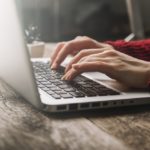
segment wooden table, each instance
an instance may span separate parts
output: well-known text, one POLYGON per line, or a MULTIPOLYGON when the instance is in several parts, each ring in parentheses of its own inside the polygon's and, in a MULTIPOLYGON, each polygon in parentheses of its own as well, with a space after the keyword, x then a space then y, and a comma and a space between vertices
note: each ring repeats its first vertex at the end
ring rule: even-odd
POLYGON ((86 111, 75 113, 53 114, 42 112, 36 109, 24 100, 10 88, 7 84, 0 80, 0 95, 4 96, 0 98, 0 150, 66 150, 127 150, 131 149, 136 150, 150 150, 150 105, 145 106, 141 106, 121 108, 106 109, 94 111, 86 111))
POLYGON ((66 150, 126 150, 130 149, 137 150, 150 150, 150 105, 146 106, 107 109, 94 111, 89 111, 74 113, 56 114, 52 114, 41 112, 36 109, 28 103, 11 89, 4 82, 0 80, 0 93, 4 96, 0 98, 0 150, 66 150))

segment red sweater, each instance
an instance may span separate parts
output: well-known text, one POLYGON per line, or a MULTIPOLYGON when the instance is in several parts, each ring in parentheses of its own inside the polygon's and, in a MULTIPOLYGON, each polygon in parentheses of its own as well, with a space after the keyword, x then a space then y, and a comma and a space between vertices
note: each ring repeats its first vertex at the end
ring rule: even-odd
POLYGON ((148 40, 144 40, 134 41, 126 42, 122 40, 115 41, 115 42, 109 41, 105 42, 111 45, 117 50, 124 53, 134 57, 140 59, 147 61, 150 61, 150 39, 146 39, 148 40))

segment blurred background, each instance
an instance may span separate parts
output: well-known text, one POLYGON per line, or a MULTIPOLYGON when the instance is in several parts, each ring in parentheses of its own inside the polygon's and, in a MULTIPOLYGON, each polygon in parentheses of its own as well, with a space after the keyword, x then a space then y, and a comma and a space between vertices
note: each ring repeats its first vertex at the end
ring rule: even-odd
MULTIPOLYGON (((127 7, 126 0, 31 0, 17 0, 18 7, 20 10, 20 15, 22 20, 27 41, 30 43, 33 41, 38 40, 46 42, 56 42, 60 41, 69 40, 79 35, 84 35, 89 36, 97 40, 102 40, 100 41, 109 40, 123 39, 127 36, 132 32, 129 20, 129 16, 127 7)), ((139 4, 142 21, 142 26, 146 37, 150 36, 150 21, 149 12, 150 0, 139 0, 139 4)))

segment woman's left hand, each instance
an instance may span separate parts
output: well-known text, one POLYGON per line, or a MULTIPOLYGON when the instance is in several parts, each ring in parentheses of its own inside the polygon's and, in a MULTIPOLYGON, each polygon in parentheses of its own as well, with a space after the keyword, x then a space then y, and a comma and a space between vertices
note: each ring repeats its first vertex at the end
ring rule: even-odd
POLYGON ((71 80, 77 76, 78 75, 84 72, 94 71, 98 71, 103 73, 110 77, 131 87, 141 88, 146 87, 148 82, 150 79, 150 63, 142 60, 137 59, 122 53, 112 48, 108 47, 107 49, 103 50, 103 48, 86 50, 87 51, 82 51, 77 55, 75 56, 68 66, 66 70, 66 72, 62 79, 65 80, 71 80))

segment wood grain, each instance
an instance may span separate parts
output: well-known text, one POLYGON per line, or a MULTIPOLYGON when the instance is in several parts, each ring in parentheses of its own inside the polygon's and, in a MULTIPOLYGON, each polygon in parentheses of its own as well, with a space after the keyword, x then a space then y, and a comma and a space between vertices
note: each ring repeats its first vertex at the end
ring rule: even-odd
POLYGON ((41 150, 42 149, 46 150, 47 149, 53 149, 51 150, 58 149, 68 149, 72 150, 83 149, 89 150, 102 148, 103 149, 127 149, 125 145, 114 137, 108 134, 101 130, 91 122, 85 118, 81 116, 77 118, 61 118, 55 117, 45 113, 40 112, 32 107, 31 105, 26 102, 3 83, 0 88, 2 94, 4 98, 0 100, 0 118, 1 122, 0 127, 0 149, 31 149, 41 150))
POLYGON ((150 123, 149 125, 150 117, 149 108, 147 108, 143 111, 136 111, 117 109, 115 111, 111 109, 107 110, 72 113, 58 114, 51 114, 39 111, 29 104, 19 96, 7 85, 2 81, 0 81, 0 94, 4 97, 0 99, 0 150, 54 150, 121 150, 136 149, 134 150, 148 149, 150 146, 150 123))
POLYGON ((126 144, 127 145, 133 149, 135 149, 144 150, 142 149, 149 150, 150 148, 150 106, 140 106, 135 108, 131 107, 125 108, 122 110, 119 111, 123 113, 122 114, 118 113, 101 117, 100 116, 95 118, 91 117, 89 119, 96 125, 104 131, 118 138, 118 139, 122 139, 126 144))

